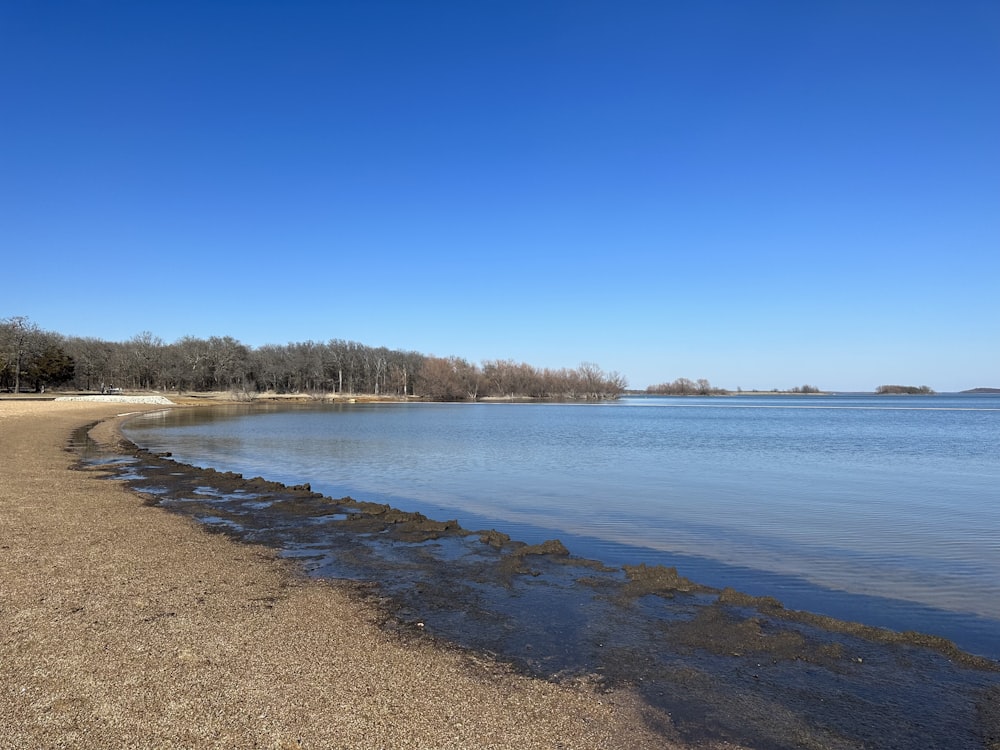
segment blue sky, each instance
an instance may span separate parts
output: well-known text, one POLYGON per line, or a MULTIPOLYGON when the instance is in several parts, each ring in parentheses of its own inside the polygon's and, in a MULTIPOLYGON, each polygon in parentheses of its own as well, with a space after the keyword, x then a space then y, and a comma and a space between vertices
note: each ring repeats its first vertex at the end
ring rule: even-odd
POLYGON ((24 314, 45 330, 121 341, 147 330, 169 342, 184 336, 230 335, 250 345, 336 338, 471 360, 509 358, 543 367, 574 367, 587 360, 624 374, 633 388, 689 376, 731 388, 786 388, 807 383, 830 389, 870 390, 882 383, 925 384, 942 391, 1000 384, 1000 5, 995 2, 745 2, 462 1, 448 2, 41 2, 0 4, 0 318, 24 314))

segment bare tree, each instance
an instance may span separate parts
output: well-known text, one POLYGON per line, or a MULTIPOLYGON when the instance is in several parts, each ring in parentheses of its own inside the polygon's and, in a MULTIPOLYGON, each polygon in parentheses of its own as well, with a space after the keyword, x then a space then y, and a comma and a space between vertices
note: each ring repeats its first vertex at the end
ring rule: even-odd
POLYGON ((484 361, 482 369, 483 376, 490 395, 513 397, 517 394, 523 392, 525 384, 521 382, 521 369, 524 365, 518 365, 512 360, 503 360, 484 361))
POLYGON ((66 350, 74 359, 76 363, 75 374, 75 382, 77 387, 87 390, 94 390, 100 383, 109 382, 111 375, 111 363, 115 345, 92 337, 73 337, 64 339, 64 346, 66 350))
POLYGON ((671 382, 647 387, 646 393, 666 395, 722 395, 728 392, 723 389, 712 387, 709 381, 703 378, 695 382, 687 378, 679 378, 671 382))
POLYGON ((460 358, 454 357, 446 358, 426 357, 418 377, 419 395, 435 400, 454 401, 469 399, 475 401, 478 397, 481 379, 481 374, 477 367, 460 358))
POLYGON ((208 341, 208 353, 213 382, 215 389, 228 390, 238 389, 245 391, 250 368, 249 359, 249 351, 247 347, 232 337, 211 337, 208 341))
POLYGON ((143 331, 135 336, 126 343, 124 348, 126 372, 122 373, 134 387, 149 389, 153 387, 154 382, 158 380, 162 371, 163 340, 148 331, 143 331))
POLYGON ((251 355, 252 367, 264 389, 276 392, 281 392, 287 388, 286 378, 288 354, 287 347, 269 344, 257 348, 251 355))
POLYGON ((604 374, 600 367, 594 363, 588 362, 584 362, 579 366, 578 371, 582 381, 585 393, 588 398, 596 398, 600 392, 604 378, 604 374))
POLYGON ((66 338, 40 331, 25 318, 0 319, 0 386, 20 387, 28 372, 37 384, 66 377, 73 362, 72 376, 78 387, 94 388, 98 385, 185 390, 234 390, 247 397, 261 389, 318 393, 369 393, 381 396, 420 396, 443 400, 477 400, 483 396, 550 398, 614 398, 626 388, 625 379, 616 373, 606 373, 594 363, 584 363, 578 369, 542 370, 511 360, 484 360, 482 368, 459 357, 432 357, 416 352, 371 347, 336 338, 324 343, 310 341, 250 348, 230 336, 206 339, 187 336, 169 345, 146 330, 125 342, 110 342, 86 338, 66 338))

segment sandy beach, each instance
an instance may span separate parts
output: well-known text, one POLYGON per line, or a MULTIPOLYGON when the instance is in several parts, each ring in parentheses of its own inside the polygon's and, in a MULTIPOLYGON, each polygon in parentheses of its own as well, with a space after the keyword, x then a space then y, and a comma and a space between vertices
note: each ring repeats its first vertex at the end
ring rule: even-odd
POLYGON ((628 691, 602 692, 585 683, 562 685, 520 676, 491 660, 382 629, 379 609, 352 594, 349 585, 308 580, 269 551, 205 532, 191 521, 144 504, 120 482, 101 479, 99 470, 75 470, 76 456, 66 448, 75 428, 104 420, 91 434, 99 441, 114 441, 113 418, 123 412, 163 408, 152 404, 0 400, 0 748, 152 747, 163 748, 680 748, 667 716, 654 712, 628 691))

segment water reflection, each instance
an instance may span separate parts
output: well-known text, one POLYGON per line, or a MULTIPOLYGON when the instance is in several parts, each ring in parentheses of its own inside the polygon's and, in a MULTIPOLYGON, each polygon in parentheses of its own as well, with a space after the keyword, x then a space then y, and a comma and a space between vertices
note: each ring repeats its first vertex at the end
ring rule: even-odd
POLYGON ((927 618, 934 612, 968 614, 973 637, 983 649, 982 620, 1000 625, 1000 549, 991 530, 1000 527, 998 435, 1000 398, 992 397, 826 397, 754 399, 631 399, 609 406, 535 404, 308 406, 241 406, 217 410, 181 410, 131 423, 130 436, 154 450, 169 450, 183 460, 296 484, 303 482, 330 496, 350 495, 461 522, 466 527, 498 527, 530 542, 554 536, 579 540, 579 553, 618 564, 656 557, 718 585, 733 585, 760 595, 776 584, 790 607, 820 606, 820 611, 851 619, 870 609, 879 624, 901 629, 926 627, 965 639, 951 616, 927 618), (852 596, 891 598, 898 607, 857 609, 852 596), (716 571, 736 578, 712 580, 716 571))

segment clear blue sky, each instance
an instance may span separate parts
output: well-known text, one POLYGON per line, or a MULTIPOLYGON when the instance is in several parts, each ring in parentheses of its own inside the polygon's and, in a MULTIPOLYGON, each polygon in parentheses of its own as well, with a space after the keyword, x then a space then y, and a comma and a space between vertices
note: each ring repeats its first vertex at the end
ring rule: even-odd
POLYGON ((184 336, 230 335, 250 345, 336 338, 471 360, 508 358, 550 368, 590 361, 625 375, 633 388, 687 376, 725 387, 871 389, 882 383, 926 384, 940 391, 1000 385, 1000 4, 994 0, 826 2, 507 0, 304 2, 39 2, 0 3, 0 318, 24 314, 45 330, 121 341, 147 330, 169 342, 184 336))

